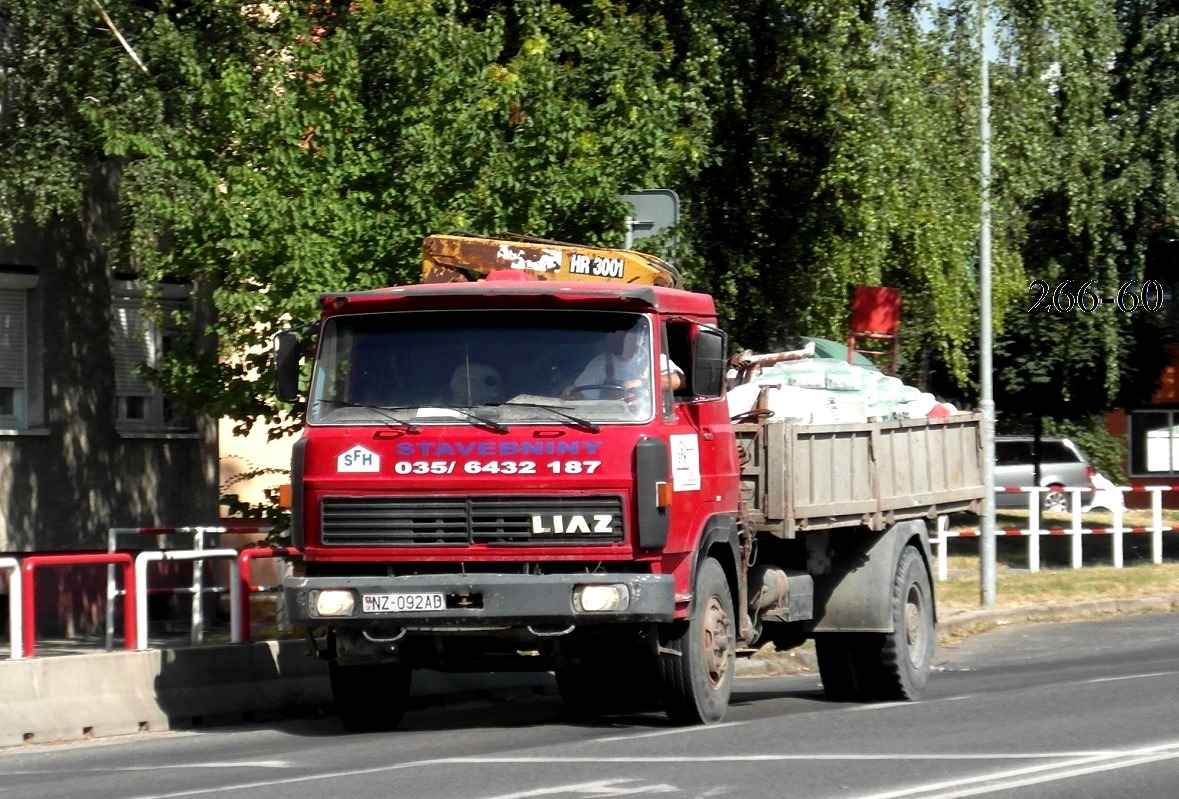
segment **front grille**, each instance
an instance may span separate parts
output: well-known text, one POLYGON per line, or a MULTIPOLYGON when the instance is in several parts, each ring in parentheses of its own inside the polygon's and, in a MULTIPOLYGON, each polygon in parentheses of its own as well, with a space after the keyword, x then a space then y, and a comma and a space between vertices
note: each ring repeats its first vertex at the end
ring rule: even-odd
POLYGON ((546 496, 326 497, 321 502, 321 541, 326 546, 373 546, 499 544, 546 544, 575 545, 613 543, 624 540, 622 498, 616 495, 561 497, 546 496))

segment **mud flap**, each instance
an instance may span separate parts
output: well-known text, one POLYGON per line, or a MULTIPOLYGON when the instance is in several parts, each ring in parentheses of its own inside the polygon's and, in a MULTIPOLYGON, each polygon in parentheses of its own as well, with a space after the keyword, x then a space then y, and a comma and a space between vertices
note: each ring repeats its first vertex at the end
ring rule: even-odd
POLYGON ((927 527, 921 519, 898 523, 880 534, 863 528, 834 530, 826 535, 817 535, 808 542, 808 548, 826 546, 829 551, 814 554, 831 559, 830 574, 814 574, 815 594, 815 617, 811 632, 893 632, 890 600, 895 573, 903 548, 910 542, 918 545, 927 565, 932 561, 927 527))

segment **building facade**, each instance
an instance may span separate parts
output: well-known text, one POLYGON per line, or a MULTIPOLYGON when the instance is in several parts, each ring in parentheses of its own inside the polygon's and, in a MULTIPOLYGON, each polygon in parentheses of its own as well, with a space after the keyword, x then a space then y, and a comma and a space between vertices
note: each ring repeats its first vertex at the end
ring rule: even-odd
MULTIPOLYGON (((14 243, 0 243, 0 552, 20 553, 105 548, 107 529, 118 526, 177 526, 217 524, 217 429, 215 420, 174 417, 167 398, 135 372, 137 363, 153 363, 168 346, 167 324, 145 310, 146 288, 112 258, 111 242, 118 225, 112 203, 100 201, 114 196, 115 173, 98 169, 92 195, 81 220, 19 229, 14 243)), ((164 305, 193 302, 188 286, 156 287, 164 305)))

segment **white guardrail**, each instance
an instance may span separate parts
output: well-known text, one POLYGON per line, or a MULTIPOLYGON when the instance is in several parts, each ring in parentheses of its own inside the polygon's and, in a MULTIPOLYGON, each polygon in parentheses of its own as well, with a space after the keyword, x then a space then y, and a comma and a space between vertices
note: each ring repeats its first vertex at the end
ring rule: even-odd
MULTIPOLYGON (((1040 570, 1040 537, 1045 536, 1066 536, 1071 538, 1071 568, 1082 568, 1082 542, 1085 535, 1110 536, 1112 545, 1112 565, 1117 568, 1124 567, 1124 536, 1128 534, 1147 534, 1151 536, 1151 561, 1157 564, 1163 562, 1163 533, 1179 531, 1179 527, 1164 524, 1162 514, 1162 493, 1179 489, 1179 486, 1144 486, 1101 489, 1107 501, 1097 501, 1089 506, 1082 506, 1081 494, 1095 491, 1090 487, 1067 487, 1062 489, 1070 495, 1070 521, 1067 527, 1047 527, 1042 524, 1041 495, 1050 489, 1037 487, 999 488, 996 493, 1022 492, 1028 495, 1028 519, 1026 528, 995 529, 996 536, 1026 537, 1028 542, 1028 567, 1033 573, 1040 570), (1124 493, 1145 492, 1150 494, 1151 525, 1126 527, 1124 493), (1098 525, 1083 519, 1085 512, 1098 506, 1112 512, 1112 522, 1108 525, 1098 525)), ((939 580, 948 578, 948 538, 978 538, 981 530, 949 530, 947 516, 938 518, 938 527, 933 540, 939 580)))
MULTIPOLYGON (((223 559, 228 562, 230 573, 229 577, 231 628, 231 642, 240 644, 242 637, 241 612, 239 608, 241 600, 241 587, 239 577, 238 550, 230 548, 175 551, 148 550, 138 553, 135 558, 135 579, 136 589, 139 593, 139 599, 136 604, 137 621, 136 628, 137 638, 136 649, 143 650, 148 649, 148 618, 147 607, 148 583, 147 564, 151 562, 174 561, 199 561, 207 559, 223 559)), ((200 623, 199 617, 193 623, 200 623)))
MULTIPOLYGON (((192 550, 202 551, 221 534, 227 532, 227 528, 220 526, 186 526, 182 527, 130 527, 112 528, 108 530, 107 551, 112 553, 118 550, 119 539, 138 539, 134 548, 143 551, 153 542, 159 550, 166 550, 165 542, 180 536, 190 539, 192 550)), ((191 643, 196 646, 202 642, 204 629, 203 616, 203 597, 211 593, 220 593, 222 589, 214 586, 205 586, 202 560, 194 558, 191 585, 187 587, 175 586, 166 590, 170 594, 191 594, 191 643)), ((110 652, 113 648, 115 625, 115 611, 117 600, 125 594, 116 582, 116 567, 108 565, 106 577, 105 649, 110 652)), ((144 595, 142 603, 147 601, 144 595)))
POLYGON ((19 560, 13 557, 0 557, 0 571, 9 571, 8 591, 9 595, 8 609, 9 623, 10 651, 12 660, 19 660, 23 658, 22 600, 23 596, 22 574, 19 560))

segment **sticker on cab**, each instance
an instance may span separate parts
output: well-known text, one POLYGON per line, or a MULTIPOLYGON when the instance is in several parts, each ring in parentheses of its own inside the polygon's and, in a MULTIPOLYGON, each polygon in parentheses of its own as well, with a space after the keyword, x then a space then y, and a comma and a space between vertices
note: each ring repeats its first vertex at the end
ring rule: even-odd
POLYGON ((697 436, 693 434, 670 435, 673 490, 677 492, 699 490, 701 485, 699 442, 697 436))
POLYGON ((376 473, 380 471, 380 456, 362 446, 358 445, 340 454, 337 461, 337 471, 343 473, 376 473))

